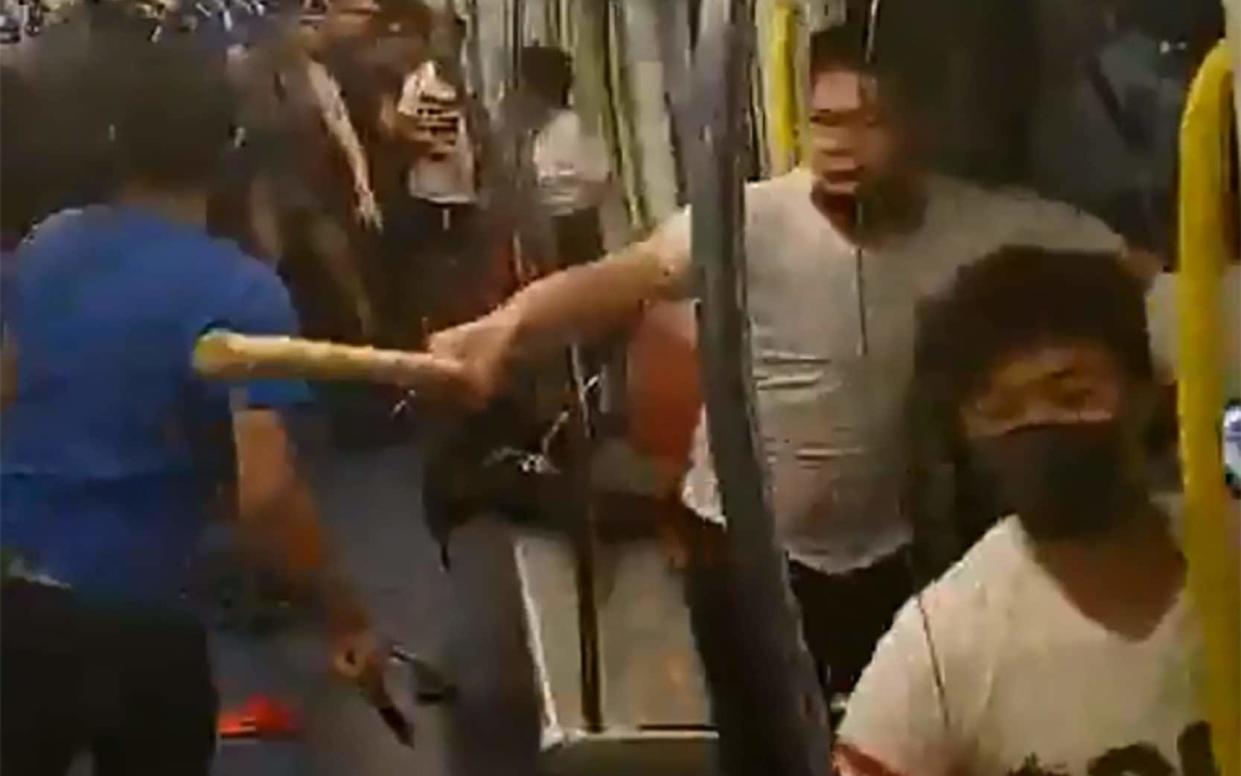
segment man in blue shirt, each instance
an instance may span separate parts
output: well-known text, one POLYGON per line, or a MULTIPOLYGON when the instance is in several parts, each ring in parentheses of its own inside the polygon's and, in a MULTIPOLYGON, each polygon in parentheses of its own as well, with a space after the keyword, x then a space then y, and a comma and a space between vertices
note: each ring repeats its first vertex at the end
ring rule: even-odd
POLYGON ((210 238, 204 231, 208 185, 231 138, 232 106, 223 74, 186 49, 134 39, 123 57, 88 58, 87 84, 110 91, 108 123, 123 182, 110 204, 54 214, 6 261, 3 298, 5 380, 0 492, 5 568, 0 665, 3 707, 2 766, 8 774, 61 774, 80 751, 92 751, 96 774, 208 774, 214 745, 216 701, 202 627, 181 599, 187 565, 202 529, 214 512, 233 512, 253 558, 271 563, 324 608, 340 671, 356 679, 375 665, 366 617, 346 587, 329 579, 325 544, 307 485, 300 479, 280 412, 306 399, 306 387, 297 382, 208 383, 191 370, 192 349, 202 332, 218 327, 249 333, 293 334, 298 326, 286 292, 274 273, 232 244, 210 238))

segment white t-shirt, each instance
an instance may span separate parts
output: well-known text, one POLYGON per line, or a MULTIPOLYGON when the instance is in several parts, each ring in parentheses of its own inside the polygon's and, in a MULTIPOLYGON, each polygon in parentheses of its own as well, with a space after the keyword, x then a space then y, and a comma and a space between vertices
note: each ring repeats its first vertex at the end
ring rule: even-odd
POLYGON ((560 111, 536 134, 533 146, 533 162, 537 175, 540 198, 544 207, 553 216, 562 215, 598 204, 598 197, 611 169, 606 149, 601 139, 584 133, 578 115, 573 110, 565 109, 560 111))
MULTIPOLYGON (((1176 274, 1163 273, 1156 278, 1147 294, 1147 315, 1153 357, 1157 365, 1168 371, 1170 376, 1175 376, 1177 360, 1177 325, 1176 274)), ((1232 264, 1226 270, 1220 285, 1222 340, 1224 355, 1225 399, 1241 399, 1241 265, 1232 264)))
POLYGON ((1029 542, 1016 517, 1009 517, 993 528, 958 564, 923 593, 924 621, 915 599, 907 603, 878 647, 852 696, 839 733, 843 774, 868 773, 862 762, 876 763, 901 776, 1029 774, 1213 774, 1192 764, 1210 761, 1208 730, 1198 706, 1194 672, 1200 641, 1197 626, 1183 592, 1150 635, 1136 642, 1113 634, 1081 613, 1034 560, 1029 542), (935 663, 943 684, 936 682, 935 663))
MULTIPOLYGON (((842 573, 865 566, 897 550, 908 541, 910 530, 899 509, 902 414, 912 369, 916 303, 950 282, 957 268, 1009 243, 1067 249, 1119 251, 1123 242, 1097 220, 1071 207, 1012 190, 986 190, 952 179, 932 176, 927 182, 928 204, 921 227, 879 249, 866 249, 860 263, 865 294, 866 352, 862 352, 857 251, 811 203, 812 175, 803 168, 746 188, 747 285, 758 423, 777 531, 792 559, 826 573, 842 573)), ((722 522, 722 510, 704 422, 700 420, 691 453, 691 468, 683 484, 684 505, 706 519, 722 522)), ((685 210, 664 228, 689 250, 689 215, 685 210)))
MULTIPOLYGON (((475 202, 476 197, 474 152, 469 139, 464 114, 457 110, 456 115, 457 128, 450 138, 434 149, 434 155, 422 156, 414 162, 409 174, 408 185, 411 196, 440 204, 462 204, 475 202)), ((436 64, 432 59, 417 68, 405 81, 397 108, 399 113, 414 119, 427 111, 443 111, 444 107, 455 103, 458 97, 456 88, 440 77, 436 64)))

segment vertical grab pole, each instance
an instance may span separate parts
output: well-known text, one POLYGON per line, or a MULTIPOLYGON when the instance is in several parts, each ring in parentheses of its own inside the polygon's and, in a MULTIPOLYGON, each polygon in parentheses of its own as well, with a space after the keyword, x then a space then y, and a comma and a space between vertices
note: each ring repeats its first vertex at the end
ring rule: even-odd
POLYGON ((1185 497, 1185 550, 1188 566, 1188 583, 1203 630, 1205 674, 1199 681, 1211 727, 1215 758, 1222 776, 1241 775, 1241 581, 1238 574, 1238 551, 1228 528, 1228 506, 1220 442, 1220 418, 1224 408, 1221 327, 1237 323, 1221 319, 1220 284, 1227 256, 1239 246, 1229 245, 1230 223, 1238 213, 1228 213, 1228 169, 1237 162, 1229 145, 1232 80, 1227 46, 1222 42, 1207 56, 1190 89, 1182 121, 1180 141, 1180 268, 1177 281, 1180 443, 1185 497))
MULTIPOLYGON (((771 760, 745 769, 797 776, 819 776, 829 769, 830 733, 812 662, 800 638, 796 608, 788 585, 785 558, 777 542, 755 435, 747 307, 745 290, 743 145, 748 138, 743 123, 749 92, 747 85, 754 33, 753 0, 704 0, 702 34, 695 55, 695 103, 699 113, 692 135, 692 243, 701 303, 699 307, 700 353, 710 441, 727 525, 729 559, 736 577, 735 646, 761 681, 762 707, 754 712, 766 715, 769 741, 756 742, 771 760)), ((719 731, 722 737, 758 735, 756 727, 719 731)), ((731 774, 741 764, 724 763, 731 774)))
MULTIPOLYGON (((568 410, 569 461, 566 467, 572 490, 573 518, 570 533, 573 549, 582 715, 586 729, 594 734, 604 731, 600 628, 596 586, 597 540, 593 497, 590 482, 590 462, 593 452, 592 406, 587 394, 587 383, 580 346, 574 345, 565 351, 565 375, 571 394, 568 410)), ((518 209, 516 237, 519 255, 526 249, 537 253, 533 260, 546 268, 560 265, 549 215, 544 211, 537 195, 537 174, 533 165, 533 129, 529 117, 520 109, 507 112, 504 136, 510 143, 519 202, 512 205, 518 209)), ((526 0, 512 0, 510 73, 507 82, 509 98, 515 97, 522 87, 521 74, 526 8, 526 0)))
POLYGON ((802 157, 803 130, 798 105, 798 95, 801 90, 797 73, 801 72, 798 66, 799 10, 792 0, 776 0, 771 10, 769 23, 771 40, 769 48, 769 60, 766 71, 769 90, 766 101, 771 117, 769 144, 772 174, 781 174, 794 168, 802 157))

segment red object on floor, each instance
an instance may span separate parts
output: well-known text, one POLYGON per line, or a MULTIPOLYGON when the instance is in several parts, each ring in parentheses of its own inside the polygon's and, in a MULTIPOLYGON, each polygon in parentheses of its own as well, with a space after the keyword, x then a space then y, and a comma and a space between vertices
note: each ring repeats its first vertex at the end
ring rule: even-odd
POLYGON ((217 726, 218 735, 223 738, 285 738, 297 736, 301 730, 301 722, 298 714, 292 705, 266 695, 260 694, 251 697, 238 707, 221 711, 218 717, 217 726))

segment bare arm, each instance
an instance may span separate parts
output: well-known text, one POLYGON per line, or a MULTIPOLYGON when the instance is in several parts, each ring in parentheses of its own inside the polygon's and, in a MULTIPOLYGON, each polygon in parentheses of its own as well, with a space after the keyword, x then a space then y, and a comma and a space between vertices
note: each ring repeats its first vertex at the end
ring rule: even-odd
POLYGON ((498 309, 480 319, 433 335, 429 346, 433 354, 462 361, 476 394, 470 398, 476 403, 485 403, 500 389, 513 365, 545 358, 571 343, 591 341, 611 334, 631 322, 646 304, 657 301, 680 299, 689 293, 691 272, 688 244, 682 223, 670 228, 662 228, 651 237, 592 263, 551 274, 520 290, 498 309))
POLYGON ((259 560, 275 565, 298 590, 308 592, 324 604, 331 629, 337 636, 366 630, 367 617, 347 587, 332 576, 325 538, 309 488, 297 470, 291 445, 282 420, 276 411, 261 409, 236 411, 233 421, 238 470, 238 510, 239 526, 245 546, 259 560))
POLYGON ((496 314, 510 317, 516 325, 515 354, 520 358, 540 359, 573 342, 593 340, 611 334, 628 323, 650 302, 679 300, 688 294, 690 269, 688 252, 676 250, 659 232, 653 237, 589 264, 574 267, 551 275, 523 289, 513 296, 496 314))

